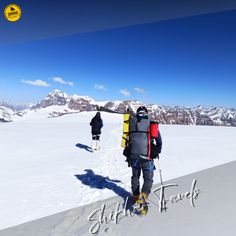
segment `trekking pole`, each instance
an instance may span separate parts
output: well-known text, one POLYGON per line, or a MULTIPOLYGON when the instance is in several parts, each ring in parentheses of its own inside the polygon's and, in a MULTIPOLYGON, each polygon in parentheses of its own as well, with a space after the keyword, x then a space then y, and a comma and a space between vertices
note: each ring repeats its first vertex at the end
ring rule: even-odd
POLYGON ((161 172, 162 172, 160 168, 160 162, 158 157, 158 168, 160 177, 161 185, 163 185, 162 176, 161 172))
MULTIPOLYGON (((164 190, 162 193, 161 200, 162 198, 161 209, 160 207, 161 211, 161 213, 163 208, 166 212, 167 209, 165 203, 166 201, 164 195, 164 190)), ((161 185, 162 186, 163 186, 162 173, 161 174, 162 171, 160 167, 160 162, 158 157, 158 168, 160 177, 161 185)))

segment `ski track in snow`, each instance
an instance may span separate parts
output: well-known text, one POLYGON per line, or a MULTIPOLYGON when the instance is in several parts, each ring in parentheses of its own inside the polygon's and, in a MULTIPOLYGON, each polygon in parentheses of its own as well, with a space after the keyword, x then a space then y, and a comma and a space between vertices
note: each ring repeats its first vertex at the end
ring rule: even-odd
MULTIPOLYGON (((104 123, 101 138, 101 149, 92 153, 83 148, 77 147, 76 144, 91 146, 91 136, 89 122, 96 112, 83 112, 83 113, 48 119, 43 118, 37 119, 36 113, 32 115, 34 119, 27 118, 10 123, 0 125, 0 138, 1 142, 0 151, 0 189, 1 193, 0 202, 0 229, 15 225, 100 200, 113 196, 117 196, 117 192, 123 189, 130 192, 130 186, 131 168, 128 168, 125 158, 122 154, 121 142, 122 124, 123 119, 122 115, 101 112, 104 123), (86 169, 97 175, 91 184, 91 179, 86 178, 88 185, 82 183, 75 175, 86 175, 86 169), (98 188, 101 180, 103 185, 106 177, 110 179, 102 188, 98 188), (110 184, 109 190, 105 185, 110 184)), ((235 160, 236 149, 235 145, 236 133, 236 128, 230 127, 223 127, 160 125, 163 142, 163 150, 160 161, 164 181, 235 160)), ((154 176, 154 183, 159 183, 158 169, 154 176)))

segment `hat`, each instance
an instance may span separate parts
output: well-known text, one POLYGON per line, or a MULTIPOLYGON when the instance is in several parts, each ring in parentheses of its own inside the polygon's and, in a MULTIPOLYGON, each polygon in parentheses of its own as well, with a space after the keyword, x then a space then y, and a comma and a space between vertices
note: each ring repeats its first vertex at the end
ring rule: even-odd
POLYGON ((137 110, 137 112, 136 112, 139 117, 147 117, 148 115, 148 111, 146 107, 144 106, 140 106, 137 110))

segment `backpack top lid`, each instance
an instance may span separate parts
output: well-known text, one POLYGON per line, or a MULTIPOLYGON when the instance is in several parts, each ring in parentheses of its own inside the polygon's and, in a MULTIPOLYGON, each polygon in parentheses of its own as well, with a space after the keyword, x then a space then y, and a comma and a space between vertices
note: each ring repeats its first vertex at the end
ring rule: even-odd
POLYGON ((137 110, 136 114, 137 112, 137 117, 142 118, 148 118, 148 111, 146 107, 144 106, 140 106, 137 110))

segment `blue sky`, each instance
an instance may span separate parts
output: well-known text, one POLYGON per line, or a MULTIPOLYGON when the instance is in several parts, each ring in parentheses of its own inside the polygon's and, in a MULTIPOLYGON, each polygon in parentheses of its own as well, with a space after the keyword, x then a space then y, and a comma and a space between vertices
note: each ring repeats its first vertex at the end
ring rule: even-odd
POLYGON ((24 43, 0 47, 0 99, 14 103, 33 102, 39 101, 55 88, 60 89, 69 94, 89 95, 97 100, 137 99, 147 103, 154 103, 168 105, 195 106, 201 104, 206 106, 217 105, 229 107, 236 107, 236 26, 236 11, 224 12, 153 23, 64 37, 24 43))

